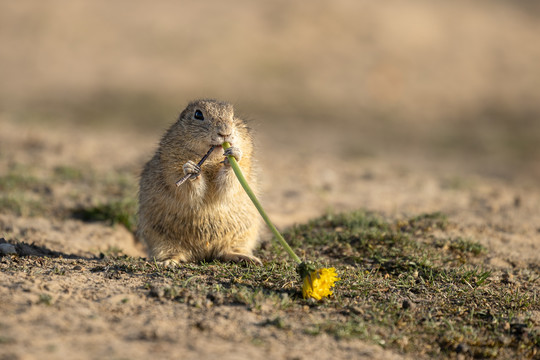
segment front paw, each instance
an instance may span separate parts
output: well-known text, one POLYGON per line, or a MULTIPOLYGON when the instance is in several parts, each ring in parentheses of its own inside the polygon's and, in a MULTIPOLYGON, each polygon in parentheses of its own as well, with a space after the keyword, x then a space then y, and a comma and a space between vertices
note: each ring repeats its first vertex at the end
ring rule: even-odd
POLYGON ((189 160, 188 162, 183 165, 183 171, 185 175, 192 175, 189 180, 193 180, 199 177, 201 172, 201 168, 195 163, 193 161, 189 160))
POLYGON ((225 150, 225 151, 223 155, 225 156, 224 163, 226 165, 230 165, 229 162, 228 156, 232 156, 237 160, 235 161, 240 162, 241 159, 243 154, 239 147, 233 146, 232 146, 225 150))

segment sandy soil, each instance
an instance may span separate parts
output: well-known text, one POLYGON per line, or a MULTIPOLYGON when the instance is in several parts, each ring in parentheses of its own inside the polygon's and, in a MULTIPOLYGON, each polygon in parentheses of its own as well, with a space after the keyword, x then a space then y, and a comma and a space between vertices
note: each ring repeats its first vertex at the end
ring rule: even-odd
MULTIPOLYGON (((163 128, 190 98, 211 94, 234 101, 255 127, 265 209, 281 229, 328 212, 364 208, 394 219, 436 210, 448 215, 450 228, 443 236, 461 236, 478 241, 489 249, 486 265, 503 269, 531 263, 540 264, 540 133, 537 91, 540 80, 538 43, 540 35, 537 6, 508 7, 499 2, 467 4, 374 5, 340 2, 333 8, 321 1, 306 15, 302 6, 257 8, 239 0, 236 11, 218 8, 210 13, 216 20, 224 12, 255 30, 245 46, 237 44, 237 57, 225 56, 217 70, 212 59, 226 52, 228 43, 207 47, 209 35, 224 23, 216 22, 193 38, 174 38, 178 16, 183 10, 170 5, 146 13, 141 3, 130 8, 136 15, 110 30, 128 5, 70 3, 30 8, 23 5, 0 5, 1 40, 13 51, 0 53, 0 76, 6 79, 0 90, 0 175, 22 167, 38 179, 46 179, 60 166, 89 170, 101 181, 122 172, 134 184, 142 165, 150 158, 163 128), (138 46, 121 39, 143 28, 138 46), (171 34, 160 43, 155 41, 156 35, 171 34), (181 48, 167 48, 176 41, 183 42, 181 48), (282 42, 292 33, 296 42, 282 42), (22 19, 34 27, 21 27, 22 19), (339 72, 354 67, 358 72, 339 72), (78 40, 87 35, 84 47, 78 40), (399 36, 405 27, 408 36, 399 36)), ((261 325, 274 313, 271 307, 256 311, 234 306, 195 307, 148 297, 145 280, 120 274, 113 280, 94 270, 103 264, 98 255, 114 249, 131 256, 145 256, 142 248, 124 226, 85 222, 69 216, 66 209, 103 200, 109 193, 97 185, 77 185, 52 181, 45 190, 27 190, 40 201, 48 201, 52 210, 31 217, 0 209, 0 236, 8 241, 32 243, 63 257, 0 257, 0 359, 71 358, 91 359, 158 358, 290 359, 403 358, 407 356, 356 340, 337 340, 324 334, 314 338, 293 327, 289 333, 261 325), (7 271, 15 263, 25 271, 7 271)), ((245 30, 232 26, 223 35, 226 40, 245 34, 245 30)), ((184 16, 183 31, 198 25, 196 16, 184 16)), ((209 14, 206 6, 190 4, 188 9, 196 14, 209 14)))

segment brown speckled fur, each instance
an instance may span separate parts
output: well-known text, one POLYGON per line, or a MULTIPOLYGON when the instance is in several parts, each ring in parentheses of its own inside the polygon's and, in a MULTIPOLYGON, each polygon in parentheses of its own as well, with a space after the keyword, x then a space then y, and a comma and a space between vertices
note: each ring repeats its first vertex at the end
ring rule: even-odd
POLYGON ((256 244, 260 225, 258 213, 236 178, 231 167, 222 163, 224 157, 222 148, 215 149, 203 166, 199 177, 177 187, 174 183, 184 175, 183 165, 190 160, 197 163, 212 145, 219 145, 226 141, 241 151, 240 166, 251 187, 256 191, 257 180, 253 170, 253 147, 252 138, 245 123, 234 116, 233 107, 228 103, 211 100, 197 100, 190 103, 180 116, 177 122, 170 127, 162 138, 157 152, 145 166, 140 179, 138 236, 148 247, 151 257, 163 262, 186 262, 217 259, 236 262, 243 261, 260 264, 260 260, 251 254, 256 244), (194 119, 194 113, 198 109, 204 114, 204 120, 194 119))

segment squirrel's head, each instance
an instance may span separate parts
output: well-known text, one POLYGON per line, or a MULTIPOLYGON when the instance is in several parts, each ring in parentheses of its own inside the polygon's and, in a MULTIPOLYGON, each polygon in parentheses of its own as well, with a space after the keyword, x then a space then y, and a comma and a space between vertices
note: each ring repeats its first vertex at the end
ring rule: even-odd
POLYGON ((220 145, 226 141, 233 143, 236 135, 236 129, 233 106, 229 103, 210 99, 204 99, 202 100, 196 100, 190 103, 180 115, 177 124, 181 127, 183 135, 190 138, 193 141, 200 141, 202 146, 206 148, 213 145, 220 145))

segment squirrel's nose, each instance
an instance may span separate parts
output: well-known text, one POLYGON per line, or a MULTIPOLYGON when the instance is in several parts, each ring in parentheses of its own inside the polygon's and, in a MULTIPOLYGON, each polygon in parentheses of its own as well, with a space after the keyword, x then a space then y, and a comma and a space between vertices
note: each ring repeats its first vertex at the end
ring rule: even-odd
POLYGON ((229 126, 223 126, 223 125, 219 127, 217 132, 218 134, 219 135, 223 137, 227 137, 231 135, 232 131, 232 128, 229 126))

